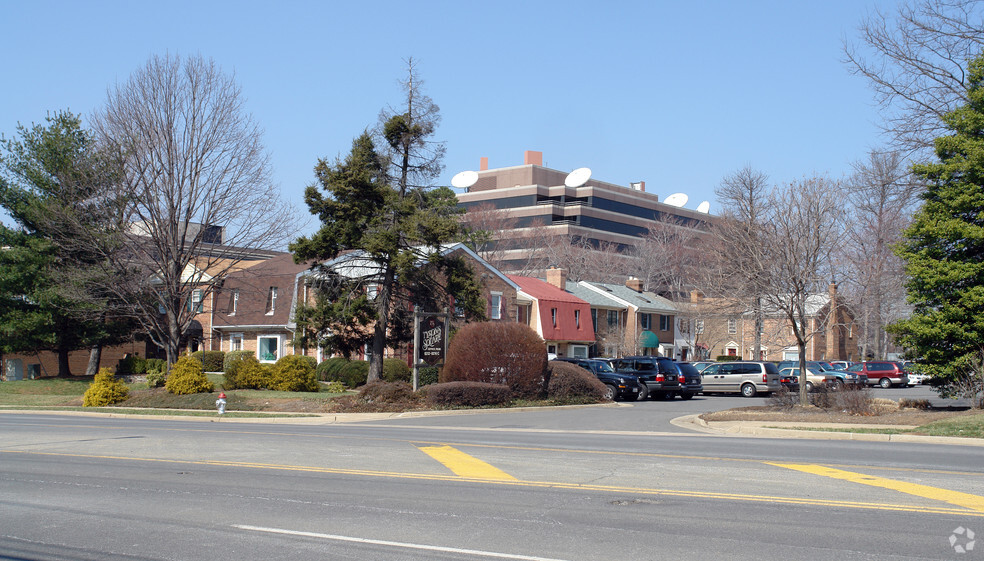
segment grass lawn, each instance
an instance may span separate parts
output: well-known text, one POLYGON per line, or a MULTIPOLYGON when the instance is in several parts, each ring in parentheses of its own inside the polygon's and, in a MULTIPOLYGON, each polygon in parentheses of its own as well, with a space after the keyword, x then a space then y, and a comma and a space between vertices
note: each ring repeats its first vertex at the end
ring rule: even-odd
POLYGON ((47 406, 70 405, 76 402, 81 405, 81 398, 92 379, 85 377, 74 377, 72 378, 59 378, 0 382, 0 406, 47 406))
POLYGON ((845 432, 863 434, 907 434, 931 436, 941 436, 975 438, 984 438, 984 413, 979 413, 947 418, 910 429, 870 428, 856 427, 845 428, 805 427, 782 427, 774 426, 768 428, 780 428, 792 430, 806 430, 826 432, 845 432))

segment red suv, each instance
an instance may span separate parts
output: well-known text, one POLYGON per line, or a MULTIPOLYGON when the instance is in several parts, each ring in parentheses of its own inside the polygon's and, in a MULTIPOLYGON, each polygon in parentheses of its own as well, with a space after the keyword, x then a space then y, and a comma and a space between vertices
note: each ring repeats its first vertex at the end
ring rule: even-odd
POLYGON ((845 371, 868 375, 868 385, 877 385, 883 388, 889 388, 894 385, 904 387, 908 386, 908 376, 901 364, 889 361, 866 361, 851 365, 845 371))

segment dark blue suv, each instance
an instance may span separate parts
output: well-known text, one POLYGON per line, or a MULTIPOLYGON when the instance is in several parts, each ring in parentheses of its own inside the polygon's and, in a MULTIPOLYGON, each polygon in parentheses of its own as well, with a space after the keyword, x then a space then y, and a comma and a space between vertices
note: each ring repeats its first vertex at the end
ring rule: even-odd
POLYGON ((608 388, 611 400, 638 400, 641 393, 645 393, 645 387, 636 376, 614 372, 611 365, 606 360, 594 359, 559 357, 553 360, 571 363, 591 372, 608 388))
POLYGON ((616 373, 628 374, 638 376, 639 380, 646 386, 647 396, 639 398, 653 397, 664 399, 671 398, 681 390, 680 377, 680 372, 673 360, 667 357, 647 356, 630 356, 610 360, 616 373))

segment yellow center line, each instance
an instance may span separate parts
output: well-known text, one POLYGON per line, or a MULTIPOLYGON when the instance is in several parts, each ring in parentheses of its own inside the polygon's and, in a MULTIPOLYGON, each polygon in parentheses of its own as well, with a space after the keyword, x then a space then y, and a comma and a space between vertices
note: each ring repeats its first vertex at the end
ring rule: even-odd
POLYGON ((0 450, 0 454, 32 455, 178 464, 276 470, 341 475, 465 483, 476 483, 531 488, 586 491, 695 499, 772 503, 854 509, 878 510, 914 513, 972 516, 984 517, 984 512, 960 508, 928 507, 914 505, 859 502, 793 497, 750 495, 726 493, 626 487, 562 482, 486 479, 446 475, 335 468, 228 461, 163 459, 63 453, 33 452, 14 450, 0 450))
POLYGON ((984 514, 984 497, 976 495, 918 484, 905 482, 841 470, 813 464, 789 464, 765 462, 770 465, 841 480, 898 491, 907 494, 944 502, 970 509, 984 514))
POLYGON ((459 476, 481 479, 498 480, 516 480, 516 478, 491 465, 452 447, 446 446, 433 446, 419 447, 419 449, 445 466, 459 476))

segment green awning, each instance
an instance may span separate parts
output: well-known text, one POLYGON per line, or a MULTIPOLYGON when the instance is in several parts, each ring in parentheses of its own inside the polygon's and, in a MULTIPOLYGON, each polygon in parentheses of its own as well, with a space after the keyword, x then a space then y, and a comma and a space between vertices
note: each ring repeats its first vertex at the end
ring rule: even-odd
POLYGON ((641 348, 655 348, 659 346, 659 340, 657 335, 653 332, 648 330, 644 330, 641 334, 639 343, 641 348))

